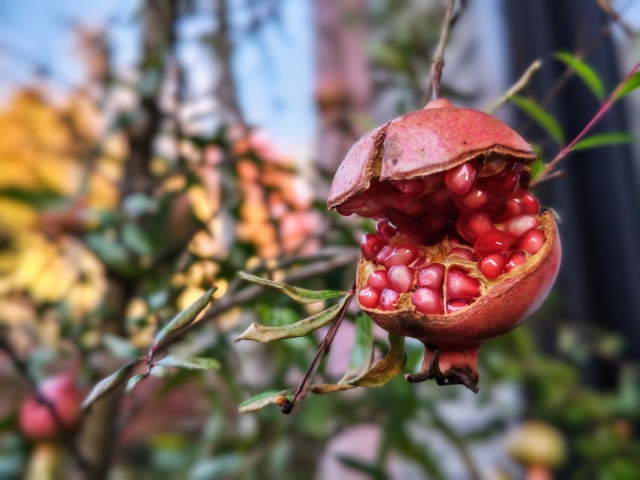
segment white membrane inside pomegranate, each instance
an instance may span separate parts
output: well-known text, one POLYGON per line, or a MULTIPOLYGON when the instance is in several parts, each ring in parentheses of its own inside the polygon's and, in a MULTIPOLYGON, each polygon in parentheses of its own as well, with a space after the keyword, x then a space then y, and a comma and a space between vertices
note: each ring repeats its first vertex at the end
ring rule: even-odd
POLYGON ((374 179, 367 190, 352 197, 336 209, 343 215, 355 214, 378 220, 377 233, 364 234, 360 248, 366 261, 364 274, 367 281, 358 292, 359 303, 365 308, 386 311, 411 308, 425 314, 454 314, 472 304, 494 284, 523 265, 540 250, 546 240, 541 225, 539 201, 527 190, 530 173, 523 163, 503 156, 492 155, 467 162, 448 171, 408 180, 385 182, 374 179))

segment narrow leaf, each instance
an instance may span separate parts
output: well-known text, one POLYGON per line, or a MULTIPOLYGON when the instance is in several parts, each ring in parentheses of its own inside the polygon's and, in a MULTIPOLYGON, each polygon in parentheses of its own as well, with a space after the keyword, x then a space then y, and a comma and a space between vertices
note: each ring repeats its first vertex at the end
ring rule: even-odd
POLYGON ((220 362, 214 359, 197 357, 182 358, 170 355, 165 357, 156 363, 156 365, 167 367, 175 367, 198 370, 203 370, 220 369, 220 362))
POLYGON ((126 378, 133 366, 137 362, 132 362, 117 370, 116 372, 102 380, 95 386, 89 395, 84 401, 81 408, 86 409, 94 402, 101 397, 112 391, 120 385, 126 378))
POLYGON ((136 375, 132 377, 128 380, 127 385, 125 390, 127 394, 131 394, 136 385, 144 378, 146 378, 146 374, 136 374, 136 375))
POLYGON ((509 100, 535 121, 560 145, 564 144, 564 134, 560 125, 554 117, 543 109, 532 100, 518 95, 515 95, 509 100))
POLYGON ((545 165, 538 157, 529 167, 531 171, 531 180, 533 180, 544 170, 545 166, 545 165))
POLYGON ((181 312, 162 329, 156 336, 154 340, 154 347, 163 339, 170 334, 192 323, 203 309, 206 307, 217 287, 212 287, 203 294, 199 299, 186 309, 181 312))
POLYGON ((103 334, 102 343, 109 352, 116 357, 123 358, 136 358, 140 356, 140 352, 126 339, 118 336, 106 333, 108 334, 103 334))
POLYGON ((350 358, 350 365, 348 371, 339 383, 344 383, 351 379, 359 377, 370 368, 373 360, 374 349, 373 342, 373 325, 371 319, 364 314, 360 314, 356 319, 355 330, 355 337, 354 346, 350 358))
POLYGON ((301 337, 323 326, 333 320, 339 313, 349 296, 348 294, 337 304, 317 314, 302 320, 291 325, 274 327, 269 327, 253 323, 249 327, 246 331, 241 334, 236 340, 251 340, 259 342, 268 342, 276 340, 301 337))
POLYGON ((635 140, 632 134, 622 132, 617 133, 610 133, 596 134, 585 138, 575 144, 571 149, 573 151, 614 145, 627 144, 632 142, 635 140))
POLYGON ((151 256, 153 253, 153 246, 145 233, 137 226, 131 223, 126 223, 122 228, 122 240, 125 246, 137 254, 151 256))
POLYGON ((306 390, 316 394, 325 394, 352 389, 357 387, 355 385, 345 384, 312 384, 306 386, 306 390))
POLYGON ((383 385, 400 373, 406 364, 406 355, 404 351, 404 337, 392 334, 389 334, 390 348, 386 356, 381 360, 372 368, 359 378, 347 382, 348 384, 366 387, 375 387, 383 385))
POLYGON ((583 61, 566 52, 558 52, 553 56, 557 59, 573 69, 577 76, 580 77, 597 98, 601 101, 604 99, 605 94, 602 82, 598 75, 592 67, 583 61))
POLYGON ((238 272, 237 275, 244 280, 255 283, 260 285, 279 290, 286 295, 298 302, 308 304, 344 295, 346 292, 331 290, 325 290, 315 291, 292 286, 282 283, 273 281, 249 274, 245 272, 238 272))
POLYGON ((242 403, 239 408, 239 412, 242 413, 258 410, 270 404, 277 403, 279 406, 283 400, 283 397, 290 401, 295 393, 296 389, 283 390, 285 391, 275 392, 270 391, 268 392, 264 392, 249 399, 242 403))
POLYGON ((640 86, 640 72, 637 72, 630 77, 619 89, 614 97, 614 101, 616 101, 640 86))

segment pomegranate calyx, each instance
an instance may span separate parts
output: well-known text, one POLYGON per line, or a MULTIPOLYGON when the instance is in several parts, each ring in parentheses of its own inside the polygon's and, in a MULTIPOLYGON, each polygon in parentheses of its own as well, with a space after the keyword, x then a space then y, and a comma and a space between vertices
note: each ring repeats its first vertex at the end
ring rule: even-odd
POLYGON ((479 391, 477 384, 479 377, 477 369, 478 357, 480 345, 464 348, 458 348, 449 350, 445 350, 431 347, 425 344, 425 354, 421 370, 414 374, 408 374, 404 376, 408 382, 417 383, 434 378, 439 386, 460 384, 464 386, 475 393, 479 391))

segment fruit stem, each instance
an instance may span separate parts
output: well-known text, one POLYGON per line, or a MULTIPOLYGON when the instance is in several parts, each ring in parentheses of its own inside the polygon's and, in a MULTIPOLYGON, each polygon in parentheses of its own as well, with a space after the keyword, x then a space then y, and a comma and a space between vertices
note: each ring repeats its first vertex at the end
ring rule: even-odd
POLYGON ((452 24, 452 16, 455 0, 449 0, 447 6, 439 39, 434 55, 432 58, 431 74, 432 78, 432 94, 433 100, 442 98, 440 82, 444 65, 444 52, 451 24, 452 24))
POLYGON ((638 62, 619 84, 589 123, 571 143, 562 149, 554 159, 549 163, 545 167, 539 175, 530 183, 530 189, 543 181, 550 179, 548 177, 557 164, 567 155, 578 141, 582 139, 597 121, 606 113, 617 98, 618 93, 632 76, 640 69, 640 62, 638 62))

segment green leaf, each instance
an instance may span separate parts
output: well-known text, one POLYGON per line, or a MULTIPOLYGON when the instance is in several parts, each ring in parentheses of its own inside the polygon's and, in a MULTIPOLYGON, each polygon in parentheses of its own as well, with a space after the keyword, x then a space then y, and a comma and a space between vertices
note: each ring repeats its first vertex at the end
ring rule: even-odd
POLYGON ((404 337, 392 334, 389 334, 390 348, 386 356, 381 360, 372 368, 360 377, 349 381, 348 384, 366 387, 375 387, 382 386, 401 372, 405 365, 407 357, 404 351, 404 337))
POLYGON ((121 358, 136 358, 140 356, 140 353, 127 339, 107 333, 103 335, 102 343, 109 352, 116 357, 121 358))
POLYGON ((545 166, 545 165, 538 157, 529 167, 531 171, 531 180, 533 180, 544 170, 545 166))
POLYGON ((238 272, 237 276, 247 281, 271 288, 277 289, 297 302, 308 304, 344 295, 346 292, 331 290, 323 290, 317 291, 309 290, 292 286, 282 283, 273 281, 249 274, 245 272, 238 272))
POLYGON ((286 397, 290 402, 297 389, 290 389, 277 392, 270 391, 259 394, 243 402, 239 407, 239 412, 242 413, 258 410, 266 406, 282 399, 281 397, 286 397))
POLYGON ((573 69, 577 76, 578 75, 600 101, 604 99, 605 94, 602 82, 598 75, 592 67, 583 61, 566 52, 558 52, 553 56, 557 59, 573 69))
POLYGON ((373 324, 370 318, 363 313, 356 318, 355 329, 355 337, 354 346, 350 358, 350 365, 348 370, 339 383, 343 383, 360 376, 370 368, 373 360, 374 351, 373 340, 373 324))
POLYGON ((613 100, 616 101, 640 86, 640 72, 637 72, 631 76, 619 89, 615 95, 613 100))
POLYGON ((127 385, 125 390, 126 394, 131 394, 138 382, 147 377, 146 376, 145 374, 136 374, 136 375, 132 377, 128 380, 127 385))
POLYGON ((123 201, 122 208, 126 215, 130 218, 135 219, 149 213, 153 213, 157 212, 159 208, 157 200, 145 194, 139 193, 135 193, 130 195, 123 201))
POLYGON ((560 125, 554 117, 543 109, 532 100, 519 95, 515 95, 509 100, 535 121, 560 145, 564 145, 564 134, 560 125))
POLYGON ((205 370, 218 369, 221 367, 220 362, 214 359, 197 357, 192 357, 182 358, 170 355, 155 363, 156 365, 168 367, 175 367, 196 370, 205 370))
POLYGON ((358 459, 348 456, 338 455, 337 458, 340 462, 349 468, 363 473, 367 475, 369 479, 376 480, 386 480, 389 478, 384 470, 378 466, 374 464, 365 463, 358 459))
POLYGON ((126 276, 131 276, 137 271, 129 256, 129 253, 125 247, 119 243, 99 233, 93 233, 87 235, 85 239, 88 245, 109 268, 116 272, 126 276))
POLYGON ((154 342, 154 347, 167 336, 172 333, 192 323, 200 313, 206 307, 217 287, 212 287, 203 294, 199 299, 186 309, 181 312, 164 327, 161 331, 157 333, 154 342))
POLYGON ((312 384, 306 386, 305 389, 306 390, 316 394, 325 394, 334 393, 340 391, 349 390, 357 387, 355 385, 345 384, 312 384))
POLYGON ((317 314, 302 320, 291 325, 275 327, 269 327, 253 323, 235 340, 251 340, 259 342, 268 342, 276 340, 301 337, 319 328, 333 320, 339 313, 350 295, 347 295, 337 304, 317 314))
POLYGON ((571 149, 571 151, 588 149, 606 146, 614 145, 627 144, 632 142, 635 140, 633 135, 622 132, 618 132, 616 133, 611 133, 595 134, 585 138, 575 144, 571 149))
POLYGON ((136 362, 132 362, 117 370, 116 372, 102 380, 95 386, 87 398, 83 401, 82 408, 85 410, 89 408, 96 400, 117 388, 126 378, 136 362))
POLYGON ((125 223, 122 229, 122 240, 125 246, 129 248, 132 251, 140 255, 144 255, 151 256, 153 253, 153 247, 150 241, 144 232, 137 226, 130 223, 125 223))

